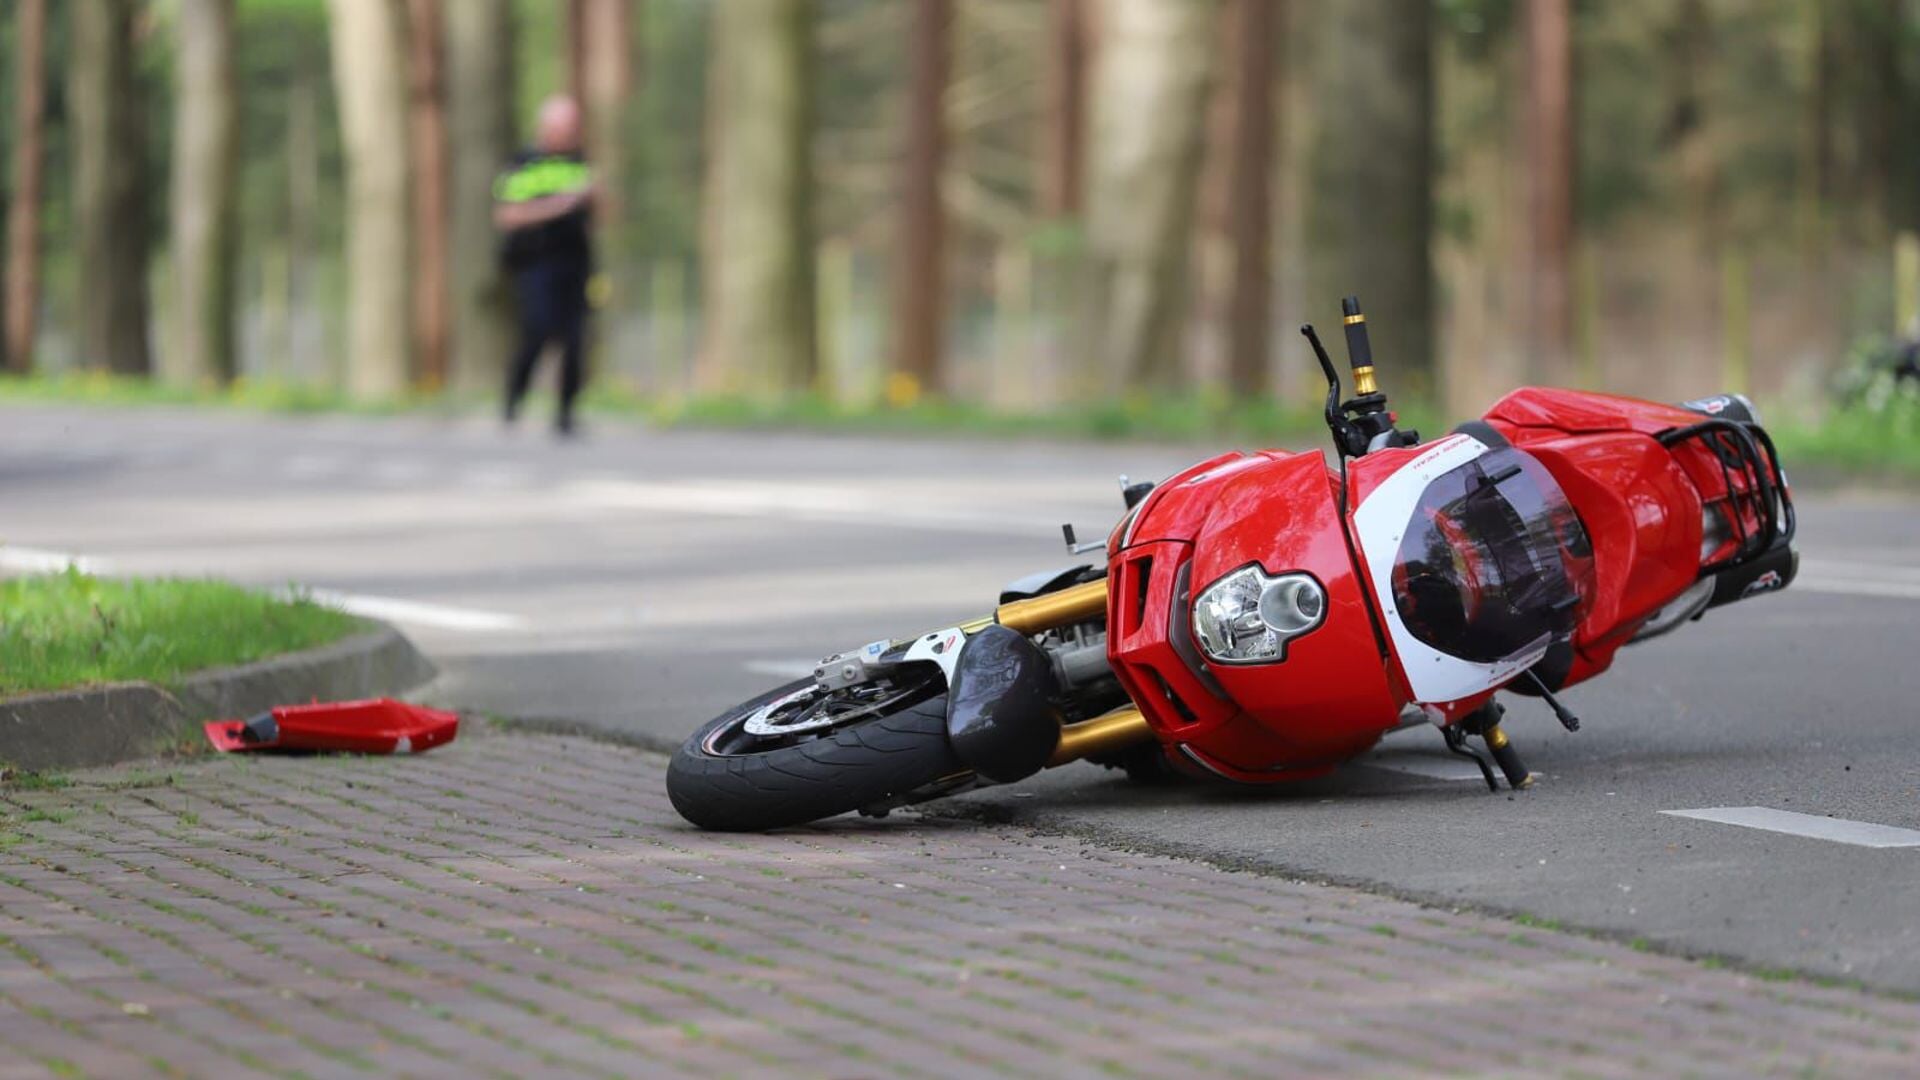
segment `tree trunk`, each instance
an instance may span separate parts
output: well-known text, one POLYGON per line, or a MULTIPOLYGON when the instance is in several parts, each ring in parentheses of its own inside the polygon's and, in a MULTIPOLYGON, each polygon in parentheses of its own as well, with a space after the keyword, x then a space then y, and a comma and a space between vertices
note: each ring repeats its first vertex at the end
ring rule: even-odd
POLYGON ((410 224, 404 18, 398 0, 330 0, 331 52, 347 177, 346 262, 349 330, 344 368, 346 390, 353 398, 367 400, 396 397, 406 391, 410 349, 410 224))
POLYGON ((498 263, 498 237, 491 223, 493 179, 506 165, 514 146, 514 29, 512 0, 456 0, 443 10, 448 140, 451 153, 450 197, 451 361, 453 385, 463 391, 495 390, 502 382, 515 331, 507 283, 498 263))
POLYGON ((286 239, 288 266, 287 290, 289 317, 285 362, 286 370, 308 379, 323 367, 324 336, 314 299, 313 281, 319 256, 316 234, 321 173, 318 103, 325 75, 306 61, 294 66, 289 85, 285 147, 287 178, 287 206, 286 239))
POLYGON ((611 264, 621 236, 625 213, 623 176, 626 150, 622 136, 633 83, 633 28, 636 0, 585 0, 579 16, 584 36, 579 56, 584 72, 579 80, 586 117, 586 152, 599 185, 595 201, 596 226, 603 240, 601 246, 611 264))
POLYGON ((1865 137, 1868 197, 1873 201, 1876 234, 1884 241, 1886 233, 1915 225, 1909 213, 1920 198, 1911 188, 1917 178, 1906 169, 1917 141, 1909 86, 1903 56, 1912 49, 1905 0, 1881 0, 1872 8, 1860 13, 1868 41, 1865 45, 1869 81, 1865 122, 1865 137))
POLYGON ((707 245, 704 254, 702 389, 744 390, 761 399, 813 387, 817 374, 812 257, 810 130, 813 87, 810 0, 761 0, 753 3, 721 3, 712 7, 714 49, 708 108, 709 145, 705 179, 707 245))
POLYGON ((46 22, 46 0, 20 0, 15 21, 15 118, 11 198, 7 208, 7 243, 4 318, 4 345, 0 351, 9 369, 21 374, 31 370, 37 326, 41 240, 40 235, 40 209, 45 153, 44 141, 46 22))
POLYGON ((1814 185, 1823 209, 1836 198, 1835 136, 1834 125, 1836 68, 1839 62, 1835 47, 1834 12, 1829 4, 1814 5, 1815 63, 1812 109, 1814 129, 1812 135, 1814 185))
POLYGON ((1315 93, 1318 121, 1312 158, 1308 234, 1311 270, 1303 306, 1317 317, 1331 319, 1341 296, 1358 293, 1364 305, 1384 389, 1421 395, 1431 391, 1434 362, 1433 294, 1430 239, 1433 214, 1434 86, 1430 31, 1431 5, 1391 0, 1343 0, 1324 6, 1315 93))
POLYGON ((1112 0, 1102 8, 1101 44, 1094 70, 1089 220, 1093 313, 1087 342, 1095 351, 1091 361, 1108 370, 1108 389, 1179 390, 1185 382, 1183 338, 1186 327, 1187 269, 1213 53, 1216 5, 1208 0, 1112 0))
POLYGON ((173 319, 171 348, 160 355, 160 376, 169 383, 186 386, 229 382, 236 373, 234 330, 235 261, 237 244, 237 157, 238 103, 234 64, 234 0, 182 0, 177 8, 176 109, 171 199, 173 319))
POLYGON ((68 99, 74 168, 73 212, 77 236, 77 291, 84 305, 77 335, 82 365, 142 376, 151 370, 147 281, 149 245, 146 199, 146 129, 133 56, 133 0, 93 0, 71 6, 71 52, 68 99))
POLYGON ((1083 202, 1085 151, 1087 119, 1086 95, 1091 39, 1087 6, 1089 0, 1051 0, 1049 7, 1048 43, 1043 74, 1045 91, 1041 148, 1040 207, 1045 216, 1059 218, 1079 216, 1083 202))
POLYGON ((923 390, 937 394, 946 390, 943 358, 944 312, 945 210, 941 188, 947 140, 944 100, 951 70, 952 0, 915 0, 909 42, 909 77, 904 154, 900 182, 893 319, 893 370, 900 379, 893 384, 911 398, 923 390))
POLYGON ((448 378, 449 323, 448 246, 448 146, 440 0, 408 0, 409 149, 411 154, 415 273, 412 282, 413 338, 418 385, 432 392, 443 388, 448 378))
POLYGON ((564 0, 563 26, 564 68, 567 79, 567 93, 577 103, 584 103, 586 96, 586 79, 589 29, 586 10, 590 0, 564 0))
POLYGON ((1233 250, 1233 273, 1229 299, 1228 365, 1229 387, 1243 400, 1264 398, 1270 389, 1269 362, 1273 277, 1271 265, 1275 107, 1274 58, 1280 47, 1277 32, 1279 0, 1234 0, 1230 29, 1233 41, 1235 78, 1226 222, 1233 250))
POLYGON ((1717 262, 1725 244, 1728 230, 1719 142, 1725 137, 1709 110, 1707 86, 1715 52, 1716 28, 1706 0, 1680 0, 1673 9, 1666 61, 1671 81, 1669 114, 1664 143, 1677 162, 1683 196, 1685 220, 1692 226, 1702 253, 1717 262))
POLYGON ((1565 382, 1571 374, 1573 344, 1572 262, 1575 231, 1574 218, 1575 155, 1573 109, 1571 0, 1528 0, 1526 10, 1526 166, 1529 228, 1527 241, 1528 333, 1536 371, 1555 382, 1565 382))

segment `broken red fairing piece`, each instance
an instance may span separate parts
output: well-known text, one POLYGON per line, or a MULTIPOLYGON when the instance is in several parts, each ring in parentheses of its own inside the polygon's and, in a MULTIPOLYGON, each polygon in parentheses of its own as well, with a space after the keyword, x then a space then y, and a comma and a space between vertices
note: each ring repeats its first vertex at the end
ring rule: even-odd
POLYGON ((213 721, 203 725, 211 743, 219 751, 291 750, 379 754, 418 753, 453 740, 457 732, 458 715, 386 699, 375 699, 280 707, 246 720, 213 721))

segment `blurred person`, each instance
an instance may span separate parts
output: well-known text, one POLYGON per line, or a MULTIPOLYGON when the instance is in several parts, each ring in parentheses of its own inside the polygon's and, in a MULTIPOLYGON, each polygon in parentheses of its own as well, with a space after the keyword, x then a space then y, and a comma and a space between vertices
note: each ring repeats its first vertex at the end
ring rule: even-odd
POLYGON ((582 152, 582 113, 577 101, 563 94, 546 98, 539 110, 534 146, 520 152, 495 184, 494 224, 502 234, 502 259, 515 280, 518 302, 519 342, 508 371, 504 415, 507 424, 514 422, 540 356, 548 344, 558 344, 562 368, 555 432, 563 437, 575 433, 574 403, 584 381, 584 336, 593 263, 589 228, 597 186, 582 152))

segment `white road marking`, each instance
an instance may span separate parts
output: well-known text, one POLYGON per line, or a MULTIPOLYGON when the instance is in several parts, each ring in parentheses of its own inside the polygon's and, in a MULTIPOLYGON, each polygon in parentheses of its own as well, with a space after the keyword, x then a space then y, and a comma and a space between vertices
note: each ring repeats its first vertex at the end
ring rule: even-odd
POLYGON ((322 589, 288 591, 351 614, 409 625, 472 632, 505 632, 525 629, 529 623, 520 616, 384 597, 345 593, 322 589))
POLYGON ((812 676, 818 664, 812 661, 780 660, 757 660, 746 662, 743 666, 748 672, 780 678, 793 679, 803 678, 812 676))
POLYGON ((1833 561, 1883 561, 1890 565, 1920 568, 1913 560, 1920 553, 1910 548, 1862 546, 1834 546, 1816 545, 1802 550, 1803 566, 1811 556, 1812 561, 1829 561, 1827 556, 1834 556, 1833 561))
POLYGON ((1854 580, 1802 574, 1788 587, 1787 592, 1798 591, 1834 595, 1860 596, 1907 600, 1920 600, 1920 582, 1854 580))
POLYGON ((532 469, 514 466, 476 466, 464 470, 459 474, 458 481, 462 486, 486 491, 500 491, 529 486, 533 478, 532 469))
POLYGON ((107 573, 105 561, 62 552, 0 544, 0 568, 20 573, 58 573, 71 566, 84 573, 100 574, 107 573))
POLYGON ((1788 589, 1839 595, 1857 595, 1911 600, 1920 599, 1920 567, 1815 558, 1802 558, 1799 575, 1788 589))
POLYGON ((282 472, 289 477, 297 479, 316 479, 341 473, 345 468, 345 461, 338 456, 314 454, 299 454, 288 458, 281 464, 282 472))
POLYGON ((1757 806, 1660 811, 1666 815, 1708 821, 1871 848, 1920 847, 1920 830, 1793 812, 1757 806))
POLYGON ((368 473, 376 483, 393 486, 403 486, 422 480, 431 474, 432 470, 427 464, 418 461, 400 460, 379 461, 368 473))
POLYGON ((1802 556, 1800 568, 1803 573, 1809 572, 1825 577, 1833 577, 1879 581, 1893 580, 1920 583, 1920 566, 1903 565, 1890 563, 1876 563, 1802 556))

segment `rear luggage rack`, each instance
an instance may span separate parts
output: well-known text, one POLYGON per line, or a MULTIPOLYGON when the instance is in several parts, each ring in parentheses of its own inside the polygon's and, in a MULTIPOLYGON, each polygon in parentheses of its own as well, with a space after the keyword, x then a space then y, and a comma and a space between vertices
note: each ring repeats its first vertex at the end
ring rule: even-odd
POLYGON ((1772 440, 1760 425, 1727 418, 1714 418, 1660 432, 1654 438, 1669 449, 1689 440, 1698 440, 1719 464, 1726 493, 1728 526, 1739 543, 1733 555, 1701 567, 1702 577, 1745 565, 1792 541, 1796 528, 1796 515, 1772 440), (1747 512, 1751 512, 1754 525, 1750 530, 1747 512))

